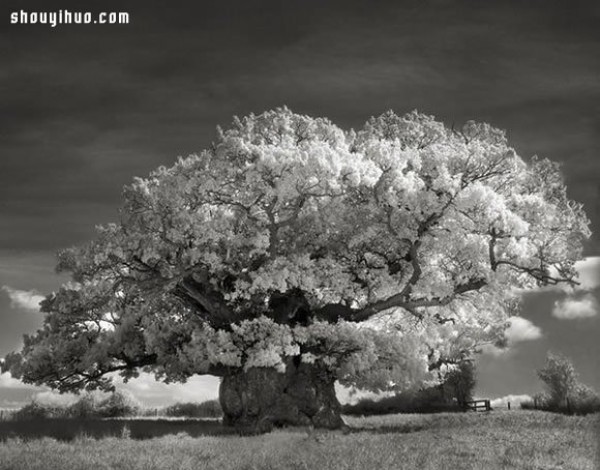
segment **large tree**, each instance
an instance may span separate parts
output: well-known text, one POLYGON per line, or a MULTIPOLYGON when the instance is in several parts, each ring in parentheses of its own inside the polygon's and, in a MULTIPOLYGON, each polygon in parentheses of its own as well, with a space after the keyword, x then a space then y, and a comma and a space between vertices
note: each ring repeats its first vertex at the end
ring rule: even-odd
POLYGON ((148 370, 164 381, 184 381, 195 373, 221 376, 220 396, 226 423, 250 429, 266 429, 273 424, 293 423, 335 428, 342 425, 334 381, 371 390, 404 389, 441 379, 438 371, 468 358, 482 344, 502 341, 508 317, 515 312, 520 291, 540 285, 575 282, 574 262, 581 257, 583 240, 589 236, 588 221, 580 205, 569 200, 557 165, 541 158, 525 163, 508 144, 503 131, 471 121, 459 129, 449 129, 432 117, 415 112, 400 116, 390 112, 369 120, 359 132, 345 132, 326 119, 303 116, 284 108, 234 120, 231 129, 221 131, 210 149, 161 168, 126 187, 119 222, 99 228, 97 238, 88 244, 59 253, 58 271, 70 272, 73 281, 43 300, 44 325, 35 335, 26 337, 22 351, 8 356, 3 367, 27 383, 45 384, 62 391, 111 387, 111 377, 118 373, 127 379, 148 370))

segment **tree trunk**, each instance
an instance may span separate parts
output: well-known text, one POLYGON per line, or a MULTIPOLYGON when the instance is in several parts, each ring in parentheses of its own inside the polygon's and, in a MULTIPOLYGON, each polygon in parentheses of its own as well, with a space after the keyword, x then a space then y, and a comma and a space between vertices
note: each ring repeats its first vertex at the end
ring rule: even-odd
POLYGON ((254 433, 267 432, 275 426, 291 425, 296 426, 313 426, 319 428, 337 429, 344 425, 341 415, 341 407, 335 394, 333 374, 321 367, 289 359, 285 373, 280 373, 271 368, 252 368, 247 371, 240 371, 224 377, 221 382, 219 398, 224 414, 224 424, 235 427, 244 433, 254 433))

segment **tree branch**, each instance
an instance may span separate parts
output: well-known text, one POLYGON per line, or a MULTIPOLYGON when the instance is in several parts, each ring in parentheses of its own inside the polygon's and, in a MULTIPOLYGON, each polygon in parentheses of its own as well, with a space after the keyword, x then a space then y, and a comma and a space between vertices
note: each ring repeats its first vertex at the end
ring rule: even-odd
POLYGON ((528 274, 539 282, 544 285, 555 285, 564 282, 572 286, 580 284, 570 277, 559 277, 551 276, 543 267, 537 268, 530 268, 519 265, 516 263, 509 260, 497 260, 495 263, 496 266, 505 265, 510 267, 519 272, 528 274))
POLYGON ((196 308, 202 312, 200 316, 212 326, 216 328, 221 328, 226 327, 239 319, 230 307, 226 305, 220 294, 209 288, 207 290, 205 282, 200 282, 203 274, 197 274, 182 279, 178 284, 174 292, 176 296, 184 300, 192 302, 196 308))
MULTIPOLYGON (((380 312, 393 308, 401 308, 413 313, 414 309, 426 307, 438 307, 447 305, 454 301, 458 296, 472 291, 476 291, 484 287, 487 283, 485 279, 476 279, 464 284, 457 285, 452 294, 441 298, 423 299, 407 300, 402 293, 391 296, 386 299, 375 302, 359 310, 352 310, 343 318, 349 321, 358 322, 363 321, 380 312)), ((446 321, 452 321, 439 318, 439 320, 446 321)))

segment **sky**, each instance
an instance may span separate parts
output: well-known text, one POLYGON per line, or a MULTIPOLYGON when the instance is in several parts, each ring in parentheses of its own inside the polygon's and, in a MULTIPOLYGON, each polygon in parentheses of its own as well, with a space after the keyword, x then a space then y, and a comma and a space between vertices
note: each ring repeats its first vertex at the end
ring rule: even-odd
MULTIPOLYGON (((83 11, 82 2, 3 0, 0 6, 0 328, 0 357, 20 347, 24 333, 31 333, 42 324, 36 302, 68 279, 54 273, 55 251, 90 240, 96 225, 116 220, 123 185, 161 165, 171 165, 177 158, 206 149, 215 137, 217 124, 226 127, 234 117, 285 105, 299 113, 327 117, 343 128, 358 128, 371 116, 392 109, 400 114, 417 109, 452 125, 475 119, 507 130, 510 143, 525 160, 536 154, 562 163, 571 198, 584 203, 594 234, 584 250, 586 258, 579 266, 586 286, 572 295, 550 289, 525 296, 521 316, 509 327, 510 352, 488 351, 479 358, 478 396, 495 398, 507 395, 532 394, 542 389, 534 370, 542 366, 548 349, 570 356, 584 381, 600 391, 598 289, 600 274, 600 48, 600 3, 593 1, 399 0, 392 1, 260 0, 205 2, 103 1, 101 10, 94 4, 89 11, 127 11, 131 18, 129 25, 12 25, 9 20, 11 11, 83 11)), ((219 381, 195 377, 187 386, 155 384, 151 377, 144 377, 126 386, 149 405, 215 396, 219 381)), ((4 373, 0 378, 0 407, 16 405, 48 391, 24 386, 4 373)))

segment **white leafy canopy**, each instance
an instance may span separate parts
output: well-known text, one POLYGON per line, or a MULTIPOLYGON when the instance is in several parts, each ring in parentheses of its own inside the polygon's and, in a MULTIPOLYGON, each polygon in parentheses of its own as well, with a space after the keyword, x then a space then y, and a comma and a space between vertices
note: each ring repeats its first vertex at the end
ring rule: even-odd
POLYGON ((504 131, 470 121, 459 130, 449 129, 432 117, 415 112, 400 116, 390 112, 369 120, 359 132, 345 132, 326 119, 302 116, 283 108, 235 120, 230 130, 221 131, 210 149, 158 170, 126 187, 120 222, 100 228, 96 241, 61 253, 59 268, 71 272, 76 285, 67 285, 45 301, 46 326, 28 340, 22 354, 12 356, 13 370, 29 380, 67 389, 82 386, 107 386, 103 374, 118 370, 127 376, 144 367, 169 380, 183 380, 194 373, 225 373, 231 367, 285 367, 287 357, 298 356, 305 362, 319 361, 337 372, 340 380, 372 388, 405 387, 430 378, 430 370, 465 357, 483 343, 501 340, 506 321, 516 305, 515 290, 548 283, 575 282, 574 262, 581 257, 582 243, 589 236, 588 221, 580 205, 569 200, 557 164, 539 158, 525 163, 508 144, 504 131), (77 364, 65 359, 79 352, 77 364), (100 322, 111 322, 112 328, 102 328, 100 322))

